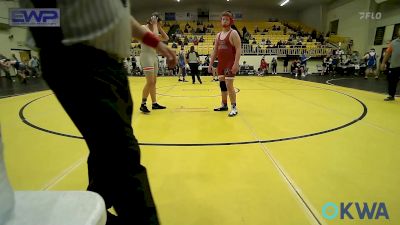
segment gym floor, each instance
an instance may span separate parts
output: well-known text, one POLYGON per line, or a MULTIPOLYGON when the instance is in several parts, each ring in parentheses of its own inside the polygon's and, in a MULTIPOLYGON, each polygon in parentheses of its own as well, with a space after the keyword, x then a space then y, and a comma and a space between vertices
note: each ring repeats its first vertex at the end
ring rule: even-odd
MULTIPOLYGON (((400 224, 400 194, 398 190, 400 177, 396 171, 400 171, 400 105, 399 100, 384 103, 385 81, 371 79, 366 81, 361 78, 348 78, 369 83, 367 90, 325 84, 320 77, 307 76, 311 82, 278 76, 256 77, 239 76, 236 81, 239 115, 230 119, 225 112, 213 112, 213 107, 218 106, 220 101, 218 84, 209 77, 202 77, 204 84, 178 83, 176 77, 160 77, 157 84, 158 103, 168 106, 167 110, 153 111, 148 115, 141 114, 138 109, 143 85, 145 81, 143 77, 130 77, 130 83, 135 105, 133 120, 133 128, 142 148, 142 162, 148 169, 152 189, 158 209, 161 222, 165 225, 227 225, 246 224, 250 225, 281 224, 400 224), (331 201, 339 206, 341 202, 384 203, 390 219, 336 219, 329 220, 322 217, 322 206, 331 201)), ((41 79, 36 79, 37 91, 33 92, 15 88, 7 93, 2 89, 0 95, 24 94, 0 99, 0 119, 5 151, 6 163, 10 180, 15 190, 85 190, 87 185, 86 162, 88 151, 84 141, 52 93, 43 86, 41 79)), ((346 79, 331 78, 328 83, 339 85, 346 79)), ((355 216, 357 211, 354 205, 349 211, 355 216)), ((12 86, 24 86, 15 82, 12 86)))

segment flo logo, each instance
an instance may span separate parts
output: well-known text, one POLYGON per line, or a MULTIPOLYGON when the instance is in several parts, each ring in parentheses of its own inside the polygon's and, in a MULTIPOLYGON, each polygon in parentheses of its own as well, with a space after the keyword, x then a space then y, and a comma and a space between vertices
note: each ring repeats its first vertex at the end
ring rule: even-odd
POLYGON ((371 12, 359 12, 360 16, 360 19, 368 20, 372 19, 373 20, 380 20, 382 17, 382 13, 380 12, 375 12, 377 13, 371 12))
POLYGON ((339 208, 335 203, 329 202, 322 207, 322 213, 323 217, 329 220, 335 219, 336 217, 340 216, 340 219, 348 219, 353 220, 356 216, 356 219, 367 219, 371 220, 372 219, 376 220, 381 219, 389 219, 389 215, 385 203, 377 203, 375 202, 371 204, 365 203, 352 202, 346 203, 341 202, 339 208))

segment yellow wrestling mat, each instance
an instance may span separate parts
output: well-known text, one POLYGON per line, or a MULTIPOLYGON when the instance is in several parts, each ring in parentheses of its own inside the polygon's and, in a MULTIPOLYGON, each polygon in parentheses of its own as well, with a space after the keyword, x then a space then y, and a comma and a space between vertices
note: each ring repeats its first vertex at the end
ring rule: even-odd
MULTIPOLYGON (((144 115, 138 110, 144 78, 130 78, 131 89, 135 104, 133 119, 134 132, 142 146, 142 163, 147 167, 153 192, 162 225, 238 225, 365 224, 400 224, 400 150, 400 101, 383 102, 384 95, 357 90, 278 77, 237 77, 236 82, 239 115, 230 119, 227 112, 213 112, 213 108, 220 104, 219 85, 208 77, 202 77, 204 84, 179 83, 175 77, 160 77, 157 84, 158 102, 169 108, 144 115)), ((0 100, 0 118, 5 149, 6 164, 11 182, 16 190, 85 190, 87 183, 86 164, 87 148, 79 133, 50 90, 0 100)))

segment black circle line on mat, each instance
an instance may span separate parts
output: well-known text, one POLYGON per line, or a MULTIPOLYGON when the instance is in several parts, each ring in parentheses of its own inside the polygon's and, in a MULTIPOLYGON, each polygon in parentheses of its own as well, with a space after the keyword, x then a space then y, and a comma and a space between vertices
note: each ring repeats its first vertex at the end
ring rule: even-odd
MULTIPOLYGON (((336 131, 345 128, 354 124, 362 120, 367 114, 368 110, 366 105, 360 100, 352 96, 342 92, 330 89, 308 85, 302 85, 330 91, 344 95, 351 98, 355 100, 362 105, 363 109, 363 113, 357 118, 343 125, 330 129, 318 132, 302 135, 290 137, 274 139, 266 140, 259 140, 238 142, 204 143, 139 143, 139 145, 146 146, 174 146, 178 147, 191 146, 213 146, 236 145, 242 145, 262 143, 269 143, 285 141, 293 140, 315 136, 324 134, 336 131)), ((31 123, 24 117, 24 112, 25 108, 34 102, 45 97, 52 95, 53 94, 49 94, 35 99, 27 103, 21 108, 19 112, 19 116, 23 123, 31 127, 39 130, 45 132, 52 134, 66 137, 80 139, 84 137, 67 134, 62 133, 50 130, 43 128, 31 123)))

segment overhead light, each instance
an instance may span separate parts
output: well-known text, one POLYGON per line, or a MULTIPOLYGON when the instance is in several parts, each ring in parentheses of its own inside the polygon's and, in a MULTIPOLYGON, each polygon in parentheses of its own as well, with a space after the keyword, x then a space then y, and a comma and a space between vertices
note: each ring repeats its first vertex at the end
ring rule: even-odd
POLYGON ((286 0, 279 5, 282 6, 286 5, 289 1, 290 0, 286 0))

